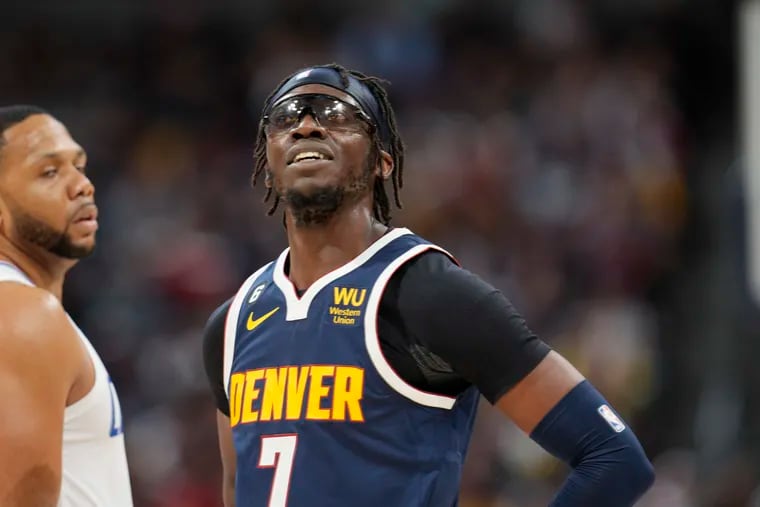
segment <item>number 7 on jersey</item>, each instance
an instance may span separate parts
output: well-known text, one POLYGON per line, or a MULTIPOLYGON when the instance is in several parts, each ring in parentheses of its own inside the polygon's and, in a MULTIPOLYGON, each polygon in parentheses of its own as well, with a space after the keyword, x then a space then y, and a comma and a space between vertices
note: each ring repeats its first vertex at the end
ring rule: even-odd
POLYGON ((286 507, 289 487, 297 442, 297 434, 281 434, 279 435, 266 435, 261 437, 261 451, 258 466, 260 468, 274 468, 274 472, 268 507, 286 507))

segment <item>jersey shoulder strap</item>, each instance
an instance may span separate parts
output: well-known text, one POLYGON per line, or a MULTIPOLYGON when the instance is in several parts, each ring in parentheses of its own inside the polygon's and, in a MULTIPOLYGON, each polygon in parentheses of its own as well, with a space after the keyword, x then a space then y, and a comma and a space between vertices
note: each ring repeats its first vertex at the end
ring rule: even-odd
POLYGON ((224 336, 223 365, 223 377, 224 389, 229 399, 229 380, 231 373, 237 330, 237 324, 245 298, 251 288, 259 278, 269 267, 273 265, 273 261, 262 267, 245 280, 237 292, 230 305, 225 322, 224 336))

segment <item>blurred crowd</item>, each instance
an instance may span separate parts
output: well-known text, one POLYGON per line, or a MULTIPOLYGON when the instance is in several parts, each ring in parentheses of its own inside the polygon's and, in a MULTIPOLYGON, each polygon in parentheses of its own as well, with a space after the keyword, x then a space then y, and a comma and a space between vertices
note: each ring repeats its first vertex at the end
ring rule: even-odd
MULTIPOLYGON (((690 205, 685 173, 692 147, 673 87, 673 53, 661 37, 659 19, 671 16, 680 2, 592 2, 561 0, 526 0, 505 2, 428 0, 359 8, 345 1, 322 7, 291 0, 246 17, 238 10, 206 12, 196 1, 179 10, 162 1, 137 14, 115 11, 110 18, 84 17, 63 22, 51 14, 0 32, 0 95, 3 103, 34 102, 63 120, 90 155, 89 172, 97 187, 101 224, 97 253, 70 273, 64 302, 106 360, 121 397, 136 506, 143 507, 220 507, 220 471, 215 428, 215 411, 201 363, 201 330, 212 309, 232 295, 245 276, 283 250, 286 242, 279 217, 266 217, 262 189, 250 187, 253 142, 262 101, 282 77, 305 65, 334 61, 387 79, 407 152, 401 210, 395 210, 394 221, 442 245, 510 298, 538 334, 567 357, 602 390, 639 434, 658 470, 658 483, 640 504, 645 507, 701 506, 694 452, 678 423, 679 396, 662 397, 672 373, 674 337, 657 296, 684 258, 680 244, 690 205)), ((462 507, 545 506, 567 471, 483 401, 462 486, 462 507)), ((737 464, 746 479, 734 488, 745 500, 756 485, 756 472, 747 464, 737 464)))

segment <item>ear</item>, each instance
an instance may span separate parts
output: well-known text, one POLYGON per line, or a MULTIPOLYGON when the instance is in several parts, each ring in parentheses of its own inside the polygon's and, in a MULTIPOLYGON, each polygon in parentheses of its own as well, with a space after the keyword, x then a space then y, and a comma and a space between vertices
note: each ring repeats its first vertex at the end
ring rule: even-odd
POLYGON ((264 181, 266 189, 271 189, 273 185, 273 177, 271 172, 267 167, 264 172, 265 173, 265 177, 264 181))
POLYGON ((394 164, 393 157, 387 152, 381 149, 379 153, 380 154, 378 162, 376 169, 375 174, 383 180, 389 179, 394 169, 394 164))

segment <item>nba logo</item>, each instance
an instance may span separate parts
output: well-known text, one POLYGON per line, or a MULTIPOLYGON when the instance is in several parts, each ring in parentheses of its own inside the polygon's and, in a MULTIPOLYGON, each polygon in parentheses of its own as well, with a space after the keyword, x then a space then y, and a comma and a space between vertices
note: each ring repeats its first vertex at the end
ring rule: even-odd
POLYGON ((615 432, 619 433, 625 430, 625 425, 615 413, 606 405, 602 405, 597 409, 599 414, 603 417, 615 432))

